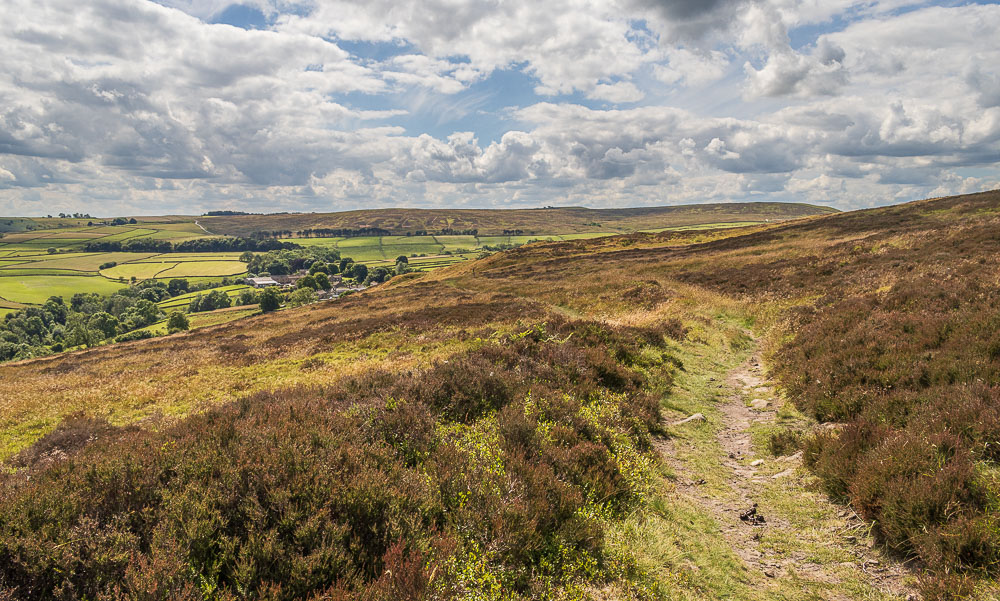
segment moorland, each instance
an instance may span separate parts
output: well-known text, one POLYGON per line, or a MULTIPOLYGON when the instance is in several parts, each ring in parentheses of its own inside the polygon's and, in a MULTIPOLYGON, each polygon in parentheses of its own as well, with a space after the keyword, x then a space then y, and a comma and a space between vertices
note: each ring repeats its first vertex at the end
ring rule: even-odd
POLYGON ((1000 475, 996 465, 1000 431, 1000 280, 1000 191, 738 227, 626 234, 528 245, 402 276, 340 299, 182 332, 0 365, 0 590, 9 599, 238 599, 521 599, 992 599, 998 595, 1000 475))

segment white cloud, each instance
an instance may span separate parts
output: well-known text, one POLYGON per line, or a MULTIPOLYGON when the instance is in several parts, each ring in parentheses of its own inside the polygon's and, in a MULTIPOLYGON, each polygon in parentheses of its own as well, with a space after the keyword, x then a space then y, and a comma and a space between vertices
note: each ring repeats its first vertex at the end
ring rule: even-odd
POLYGON ((8 0, 0 35, 5 54, 0 86, 0 209, 21 213, 39 210, 80 209, 79 202, 151 212, 215 206, 300 210, 396 205, 634 204, 755 198, 802 199, 858 206, 947 190, 960 191, 997 182, 1000 150, 1000 43, 1000 6, 919 7, 923 2, 858 0, 578 0, 483 2, 467 0, 308 0, 289 13, 285 0, 247 2, 275 21, 273 30, 255 31, 205 23, 226 9, 226 2, 95 0, 89 2, 8 0), (792 47, 805 25, 827 31, 792 47))
POLYGON ((612 84, 598 84, 588 93, 588 97, 601 100, 606 100, 613 103, 629 103, 639 101, 644 97, 644 93, 637 88, 632 82, 617 82, 612 84))

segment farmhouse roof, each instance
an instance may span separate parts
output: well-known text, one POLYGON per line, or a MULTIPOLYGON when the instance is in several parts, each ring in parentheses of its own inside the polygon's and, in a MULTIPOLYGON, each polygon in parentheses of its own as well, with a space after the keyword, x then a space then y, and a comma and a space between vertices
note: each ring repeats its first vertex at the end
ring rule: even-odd
POLYGON ((275 285, 279 283, 270 277, 253 277, 248 279, 251 285, 255 287, 263 287, 275 285))

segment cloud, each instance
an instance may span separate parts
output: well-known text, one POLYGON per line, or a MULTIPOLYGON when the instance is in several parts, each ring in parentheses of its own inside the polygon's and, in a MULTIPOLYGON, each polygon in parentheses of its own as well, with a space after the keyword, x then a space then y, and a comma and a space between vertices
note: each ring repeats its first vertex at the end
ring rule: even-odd
POLYGON ((611 84, 598 84, 588 93, 588 97, 596 99, 606 100, 615 104, 636 102, 642 99, 644 95, 635 85, 630 82, 618 82, 611 84))
POLYGON ((847 72, 843 64, 845 56, 844 50, 826 39, 822 39, 818 45, 808 54, 782 49, 771 53, 765 65, 760 69, 756 69, 748 62, 743 65, 748 77, 746 94, 750 97, 795 95, 794 96, 812 96, 835 95, 848 81, 847 72))
POLYGON ((655 16, 661 32, 672 41, 694 41, 709 34, 729 29, 740 12, 749 4, 749 0, 635 0, 634 6, 651 11, 655 16))
POLYGON ((996 159, 1000 152, 1000 45, 990 42, 1000 26, 1000 8, 994 5, 926 6, 917 1, 821 0, 578 0, 479 2, 468 0, 312 0, 243 2, 265 14, 271 29, 250 31, 209 22, 230 7, 226 2, 95 0, 90 2, 9 0, 8 18, 0 23, 5 73, 0 79, 0 208, 47 206, 46 212, 95 206, 148 212, 244 207, 250 210, 307 210, 388 205, 512 206, 567 203, 600 206, 758 198, 823 200, 849 207, 983 185, 999 180, 996 159))
MULTIPOLYGON (((0 28, 12 77, 0 87, 5 102, 0 111, 0 152, 76 162, 88 160, 137 175, 160 178, 217 178, 230 181, 300 183, 325 161, 303 161, 298 149, 304 135, 317 138, 338 126, 349 126, 367 116, 330 101, 327 94, 353 91, 376 92, 385 85, 371 70, 356 64, 336 45, 312 37, 245 31, 227 26, 207 25, 182 13, 135 1, 127 9, 120 3, 100 0, 50 14, 34 2, 19 2, 0 28), (288 162, 287 170, 261 168, 283 162, 249 158, 247 154, 261 149, 288 162), (305 69, 309 65, 323 65, 322 71, 305 69)), ((335 140, 320 142, 327 152, 339 149, 335 140)))
POLYGON ((649 60, 648 53, 636 38, 636 34, 614 3, 594 0, 554 0, 550 2, 455 2, 448 0, 337 0, 317 1, 305 3, 303 14, 285 15, 278 19, 277 30, 369 42, 405 42, 434 60, 460 56, 468 58, 468 69, 479 77, 515 65, 524 65, 525 70, 538 79, 537 92, 543 95, 567 94, 576 91, 592 92, 599 83, 633 71, 649 60))

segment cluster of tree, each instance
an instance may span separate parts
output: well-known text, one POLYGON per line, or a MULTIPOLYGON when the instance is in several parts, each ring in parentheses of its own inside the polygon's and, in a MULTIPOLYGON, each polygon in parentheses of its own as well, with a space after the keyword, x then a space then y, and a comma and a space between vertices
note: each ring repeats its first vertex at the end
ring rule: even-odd
POLYGON ((318 272, 312 273, 300 279, 297 283, 297 288, 309 288, 314 291, 323 290, 329 290, 333 287, 326 273, 320 271, 318 272))
POLYGON ((297 247, 289 249, 271 250, 258 254, 247 251, 240 256, 240 260, 246 263, 248 272, 252 274, 283 275, 291 274, 303 269, 309 269, 317 260, 327 266, 327 273, 331 275, 342 272, 338 266, 341 261, 339 252, 335 250, 322 248, 305 248, 297 247))
POLYGON ((209 311, 236 306, 243 306, 256 304, 260 302, 259 296, 255 290, 249 288, 241 290, 237 296, 231 298, 226 292, 217 289, 211 291, 205 295, 199 294, 192 299, 188 307, 188 312, 192 313, 209 311))
MULTIPOLYGON (((167 282, 146 280, 107 296, 91 293, 77 293, 72 296, 68 304, 59 296, 50 297, 41 307, 30 307, 8 314, 0 323, 0 361, 42 356, 76 346, 90 346, 109 339, 123 341, 152 337, 151 332, 142 329, 165 317, 156 304, 161 301, 184 294, 217 286, 217 283, 190 284, 187 279, 177 278, 167 282)), ((236 299, 239 305, 258 303, 256 292, 248 289, 249 296, 242 294, 236 299)), ((179 329, 180 321, 171 314, 172 324, 168 322, 168 328, 179 329)), ((234 282, 226 277, 221 284, 230 285, 234 282)), ((212 297, 214 303, 217 297, 211 293, 205 297, 212 297)), ((211 310, 207 304, 201 310, 211 310)))
POLYGON ((215 210, 203 213, 204 216, 233 216, 256 215, 261 215, 258 213, 251 213, 242 211, 228 210, 215 210))
MULTIPOLYGON (((65 213, 58 213, 58 218, 84 218, 91 219, 93 218, 90 214, 86 213, 71 213, 73 214, 65 213)), ((50 213, 47 217, 51 218, 53 217, 50 213)))
POLYGON ((374 227, 367 227, 363 228, 311 228, 297 231, 287 230, 278 230, 254 232, 253 236, 262 238, 299 237, 353 237, 376 236, 385 236, 392 235, 391 231, 386 229, 374 227))
POLYGON ((79 293, 73 296, 69 306, 58 296, 50 297, 42 306, 26 308, 7 315, 0 325, 0 360, 23 359, 62 351, 67 347, 84 345, 88 346, 147 326, 163 318, 155 302, 141 295, 141 290, 130 288, 107 297, 91 294, 79 293))
POLYGON ((264 252, 274 250, 299 248, 295 243, 273 240, 259 240, 248 238, 209 238, 190 240, 176 244, 169 241, 149 238, 135 238, 130 240, 120 241, 96 241, 88 243, 83 247, 86 252, 151 252, 162 253, 179 252, 190 253, 255 251, 264 252))
POLYGON ((505 229, 502 231, 502 235, 521 235, 524 233, 523 230, 519 229, 505 229))
MULTIPOLYGON (((493 245, 489 245, 485 244, 480 246, 480 250, 484 251, 493 252, 498 252, 515 248, 523 244, 509 244, 505 243, 503 244, 493 245)), ((444 254, 453 254, 446 251, 444 254)))
MULTIPOLYGON (((310 228, 296 231, 290 230, 275 230, 254 232, 252 236, 259 238, 282 238, 299 237, 303 238, 318 237, 322 238, 333 237, 349 237, 384 236, 397 235, 391 230, 375 227, 366 227, 364 228, 310 228)), ((466 229, 444 228, 436 232, 425 230, 406 231, 403 235, 408 236, 447 235, 478 235, 478 229, 474 228, 466 229)), ((519 235, 522 230, 511 230, 509 234, 506 230, 504 235, 509 235, 516 231, 519 235)))

